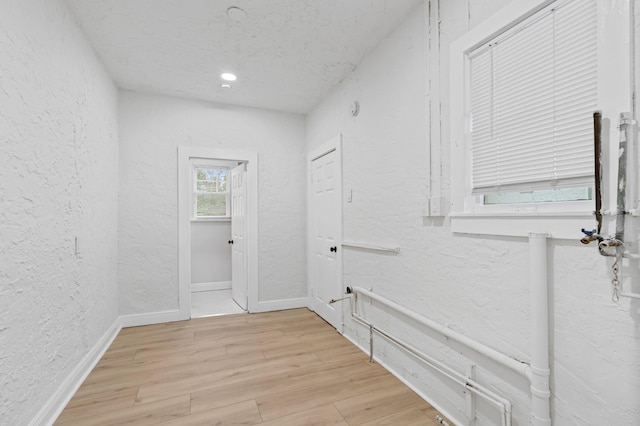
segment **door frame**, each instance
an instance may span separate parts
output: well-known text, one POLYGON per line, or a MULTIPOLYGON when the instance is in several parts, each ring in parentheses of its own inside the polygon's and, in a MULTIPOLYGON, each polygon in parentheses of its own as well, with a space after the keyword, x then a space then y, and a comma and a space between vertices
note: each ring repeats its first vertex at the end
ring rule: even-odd
POLYGON ((247 187, 246 250, 248 312, 258 312, 258 297, 259 291, 258 270, 258 153, 253 151, 234 150, 206 147, 184 146, 178 146, 178 266, 178 289, 179 313, 180 319, 189 319, 191 315, 191 237, 190 233, 191 213, 191 179, 190 160, 196 158, 224 160, 244 162, 247 164, 247 187))
MULTIPOLYGON (((327 141, 307 154, 307 257, 308 301, 307 305, 310 310, 314 311, 314 302, 312 294, 315 283, 313 275, 313 266, 314 256, 313 243, 314 237, 312 228, 313 220, 313 210, 312 206, 313 188, 313 179, 312 175, 313 167, 313 161, 333 151, 337 153, 337 184, 336 188, 339 201, 339 207, 336 213, 338 216, 338 227, 336 239, 336 245, 339 249, 336 255, 336 266, 338 279, 340 282, 340 286, 344 292, 344 285, 342 282, 342 274, 343 260, 342 251, 343 229, 343 211, 342 164, 343 160, 342 151, 342 134, 338 134, 327 141)), ((343 334, 344 320, 344 309, 340 309, 341 315, 340 323, 341 327, 337 331, 343 334)))

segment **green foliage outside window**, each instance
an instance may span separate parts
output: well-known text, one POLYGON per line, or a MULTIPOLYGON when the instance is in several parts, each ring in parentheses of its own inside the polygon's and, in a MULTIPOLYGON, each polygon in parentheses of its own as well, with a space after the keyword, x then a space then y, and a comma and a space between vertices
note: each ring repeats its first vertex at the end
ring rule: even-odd
POLYGON ((226 194, 197 194, 197 208, 196 217, 226 216, 226 194))
POLYGON ((227 195, 227 184, 228 170, 219 168, 197 167, 196 172, 195 190, 196 196, 195 203, 196 217, 222 217, 227 216, 228 212, 227 205, 228 200, 227 195))
POLYGON ((583 187, 581 188, 573 188, 550 190, 540 190, 524 192, 510 192, 498 194, 488 194, 484 196, 484 205, 501 204, 519 204, 534 203, 557 202, 571 201, 592 200, 592 187, 583 187))

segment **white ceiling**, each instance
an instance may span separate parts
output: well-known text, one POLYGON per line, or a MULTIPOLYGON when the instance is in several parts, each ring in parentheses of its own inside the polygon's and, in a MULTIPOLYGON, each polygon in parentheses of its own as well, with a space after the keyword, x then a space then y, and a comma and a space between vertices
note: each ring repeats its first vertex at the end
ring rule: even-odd
POLYGON ((86 35, 118 86, 127 89, 173 95, 222 103, 305 113, 318 103, 329 90, 354 70, 356 64, 411 13, 417 13, 416 8, 424 0, 65 0, 79 21, 86 35), (230 90, 221 88, 219 74, 226 71, 237 73, 238 79, 230 90), (247 13, 246 18, 238 22, 227 15, 227 8, 239 7, 247 13))

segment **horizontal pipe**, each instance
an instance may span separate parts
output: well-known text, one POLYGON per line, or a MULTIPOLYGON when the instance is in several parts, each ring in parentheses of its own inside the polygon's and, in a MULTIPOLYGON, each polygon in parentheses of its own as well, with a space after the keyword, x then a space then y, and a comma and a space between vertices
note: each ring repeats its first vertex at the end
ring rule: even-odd
MULTIPOLYGON (((389 333, 370 323, 356 313, 352 313, 352 318, 356 321, 381 335, 385 338, 401 347, 445 376, 460 384, 473 393, 485 399, 500 410, 502 418, 502 424, 506 426, 511 426, 511 402, 505 398, 501 397, 485 387, 471 379, 452 369, 420 351, 411 345, 393 336, 389 333)), ((372 342, 372 336, 370 336, 370 358, 373 359, 372 342)))
POLYGON ((624 293, 619 293, 619 296, 624 297, 638 299, 640 299, 640 294, 634 293, 628 293, 622 292, 624 293))
POLYGON ((371 244, 345 241, 340 244, 344 247, 352 248, 369 250, 385 252, 396 253, 400 253, 400 247, 391 247, 371 244))
POLYGON ((532 373, 529 364, 512 358, 494 349, 469 338, 438 323, 422 316, 396 303, 365 289, 358 287, 354 287, 353 290, 356 294, 360 294, 389 307, 423 325, 438 332, 449 339, 456 341, 468 347, 478 353, 522 375, 531 381, 532 373))

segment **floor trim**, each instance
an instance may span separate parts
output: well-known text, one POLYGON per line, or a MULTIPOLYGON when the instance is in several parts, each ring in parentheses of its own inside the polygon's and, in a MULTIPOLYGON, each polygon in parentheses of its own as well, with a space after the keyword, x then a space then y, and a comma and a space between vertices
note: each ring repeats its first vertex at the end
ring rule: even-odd
POLYGON ((119 316, 89 351, 75 367, 28 425, 32 426, 53 425, 73 396, 102 357, 122 328, 119 316))
POLYGON ((140 326, 170 322, 180 321, 184 319, 180 314, 180 310, 172 310, 168 311, 162 311, 150 313, 136 314, 124 315, 120 316, 121 327, 123 328, 140 326))
POLYGON ((192 292, 211 291, 224 290, 231 289, 232 283, 231 281, 221 281, 219 282, 212 282, 196 283, 192 283, 190 287, 192 292))
POLYGON ((303 297, 305 298, 288 299, 268 301, 264 301, 258 302, 257 310, 250 312, 266 312, 283 310, 303 308, 307 308, 309 301, 307 297, 303 297))

